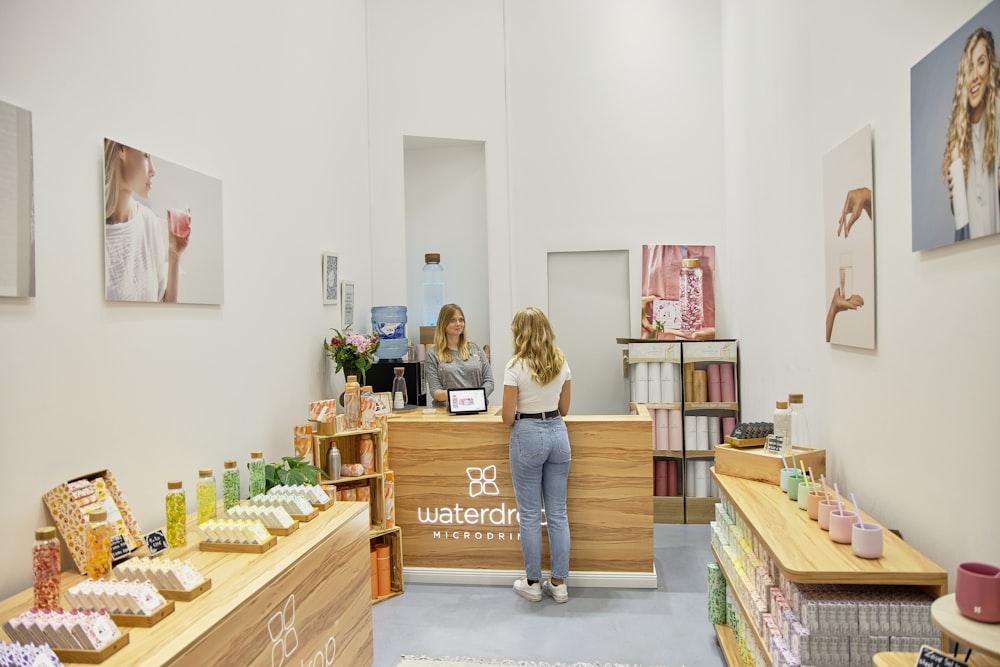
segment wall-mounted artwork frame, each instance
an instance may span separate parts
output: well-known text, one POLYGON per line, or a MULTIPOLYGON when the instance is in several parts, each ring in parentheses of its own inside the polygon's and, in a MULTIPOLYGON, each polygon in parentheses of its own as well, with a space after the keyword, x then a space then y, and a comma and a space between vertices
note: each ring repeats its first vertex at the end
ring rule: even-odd
POLYGON ((344 331, 350 330, 354 323, 354 310, 355 286, 353 281, 342 281, 341 286, 342 295, 341 296, 341 305, 342 327, 344 331))
POLYGON ((823 210, 822 221, 825 257, 826 341, 835 344, 867 349, 876 349, 875 324, 876 311, 872 128, 866 125, 823 157, 823 210))
POLYGON ((35 297, 35 239, 33 197, 32 121, 30 112, 0 100, 0 297, 35 297))
POLYGON ((998 91, 991 91, 989 81, 996 81, 999 69, 996 43, 1000 36, 1000 0, 993 0, 911 68, 911 170, 912 252, 920 251, 1000 233, 1000 192, 996 184, 1000 171, 1000 129, 987 139, 988 129, 1000 126, 1000 110, 988 103, 998 91), (981 64, 974 69, 972 62, 981 64))
POLYGON ((325 251, 322 255, 322 269, 323 301, 324 305, 334 305, 338 304, 339 269, 339 258, 337 254, 325 251))
POLYGON ((105 301, 146 302, 167 302, 222 305, 223 300, 222 185, 220 180, 164 159, 135 144, 104 138, 104 214, 100 223, 104 229, 105 271, 105 301))

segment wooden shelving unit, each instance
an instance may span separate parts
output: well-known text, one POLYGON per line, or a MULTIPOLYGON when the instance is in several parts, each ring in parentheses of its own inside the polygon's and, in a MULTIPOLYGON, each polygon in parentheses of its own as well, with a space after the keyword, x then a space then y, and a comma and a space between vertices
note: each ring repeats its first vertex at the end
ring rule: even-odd
POLYGON ((392 472, 388 467, 388 458, 386 450, 386 439, 381 428, 344 431, 333 434, 313 434, 313 463, 332 477, 326 461, 328 452, 335 443, 340 452, 342 464, 361 463, 360 443, 363 438, 371 437, 374 447, 374 472, 356 476, 324 481, 324 485, 340 486, 365 485, 369 491, 370 521, 370 545, 386 544, 390 546, 391 593, 372 599, 377 603, 403 593, 402 531, 395 523, 391 511, 387 510, 385 499, 386 476, 392 472))
MULTIPOLYGON (((791 503, 777 485, 718 474, 712 468, 712 475, 723 497, 728 499, 749 529, 753 532, 761 549, 765 550, 785 578, 796 583, 811 584, 828 583, 832 584, 891 585, 917 588, 935 599, 947 593, 947 572, 891 532, 885 531, 883 557, 875 560, 862 559, 854 556, 850 545, 836 544, 795 503, 791 503)), ((755 640, 766 662, 768 652, 760 628, 753 628, 755 640)), ((739 605, 748 619, 753 617, 745 607, 745 602, 736 594, 739 605)), ((727 663, 733 667, 742 663, 727 656, 727 663)), ((728 585, 738 590, 722 567, 728 585)), ((717 626, 720 644, 726 636, 717 626)), ((862 513, 866 521, 874 521, 869 515, 862 513)), ((722 562, 720 555, 713 550, 716 559, 722 562)))

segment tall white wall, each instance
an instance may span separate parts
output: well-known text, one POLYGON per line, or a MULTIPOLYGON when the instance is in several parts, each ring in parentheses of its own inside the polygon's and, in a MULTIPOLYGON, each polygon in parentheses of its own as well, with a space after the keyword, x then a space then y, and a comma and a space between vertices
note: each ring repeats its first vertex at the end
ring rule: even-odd
POLYGON ((982 1, 801 3, 791 0, 751 2, 723 1, 723 27, 728 231, 739 281, 732 285, 731 304, 741 342, 743 415, 764 418, 789 391, 804 391, 814 444, 827 449, 829 472, 843 490, 855 492, 860 504, 945 568, 953 587, 956 564, 966 560, 1000 563, 1000 531, 996 531, 996 492, 989 473, 1000 468, 994 407, 1000 394, 1000 350, 994 336, 1000 321, 1000 238, 995 237, 922 253, 911 253, 909 69, 986 4, 982 1), (822 218, 821 158, 852 134, 869 123, 873 131, 874 156, 877 317, 877 350, 868 352, 824 343, 825 314, 829 302, 823 286, 822 225, 837 223, 822 218))
POLYGON ((251 450, 261 449, 269 461, 291 452, 292 424, 305 422, 307 401, 334 395, 321 345, 330 327, 340 326, 340 308, 322 305, 320 258, 323 250, 340 252, 341 277, 356 280, 359 311, 371 303, 364 1, 206 3, 193 0, 151 5, 116 0, 97 4, 11 0, 0 3, 0 98, 33 112, 37 293, 34 299, 0 299, 0 448, 6 471, 0 490, 5 538, 0 545, 0 596, 30 585, 30 547, 35 527, 50 522, 40 496, 61 481, 104 468, 113 470, 144 531, 161 527, 167 479, 182 479, 192 501, 198 467, 213 467, 219 475, 224 459, 237 459, 243 472, 251 450), (165 158, 223 181, 224 303, 220 306, 105 303, 103 290, 102 143, 105 135, 135 144, 165 158))

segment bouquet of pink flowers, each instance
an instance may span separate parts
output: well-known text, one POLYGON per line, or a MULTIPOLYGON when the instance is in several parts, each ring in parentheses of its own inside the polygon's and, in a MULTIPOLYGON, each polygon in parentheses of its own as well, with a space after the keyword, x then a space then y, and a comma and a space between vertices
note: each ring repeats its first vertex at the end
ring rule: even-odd
POLYGON ((345 371, 345 375, 358 375, 363 386, 366 382, 366 372, 373 365, 375 353, 379 346, 379 338, 373 334, 353 334, 345 335, 338 330, 332 329, 334 336, 328 340, 324 340, 324 348, 329 356, 336 364, 335 372, 345 371))

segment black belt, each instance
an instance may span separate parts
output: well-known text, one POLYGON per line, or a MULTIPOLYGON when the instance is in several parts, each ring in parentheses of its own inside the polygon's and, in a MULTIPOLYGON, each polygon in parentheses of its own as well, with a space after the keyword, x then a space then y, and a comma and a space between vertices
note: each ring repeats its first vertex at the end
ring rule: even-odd
POLYGON ((515 416, 515 420, 524 419, 551 419, 560 416, 558 409, 542 413, 517 413, 515 416))

